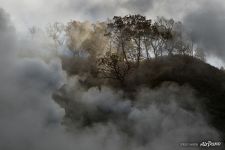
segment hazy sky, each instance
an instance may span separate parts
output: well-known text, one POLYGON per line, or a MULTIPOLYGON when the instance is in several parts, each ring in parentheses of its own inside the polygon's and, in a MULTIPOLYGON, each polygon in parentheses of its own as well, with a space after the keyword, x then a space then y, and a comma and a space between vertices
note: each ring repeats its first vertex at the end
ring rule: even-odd
MULTIPOLYGON (((152 0, 6 0, 0 0, 2 8, 10 14, 11 19, 16 27, 17 31, 24 32, 30 27, 35 25, 44 28, 50 23, 57 21, 63 22, 65 23, 71 20, 85 20, 98 21, 105 20, 115 15, 122 15, 138 13, 152 18, 156 18, 156 16, 163 16, 177 20, 183 21, 187 26, 191 28, 193 38, 198 40, 206 50, 207 54, 212 54, 225 60, 225 52, 223 49, 225 46, 225 18, 224 20, 225 12, 225 0, 152 0)), ((212 56, 210 62, 217 66, 221 66, 221 61, 216 60, 212 56)))
MULTIPOLYGON (((111 17, 115 15, 123 15, 131 13, 140 13, 144 15, 152 17, 159 16, 163 16, 176 18, 181 20, 185 15, 202 6, 204 2, 210 0, 18 0, 0 0, 2 8, 6 10, 10 14, 13 21, 15 21, 18 26, 23 27, 35 25, 45 25, 52 22, 57 21, 61 21, 65 22, 71 19, 88 20, 104 20, 111 17)), ((220 1, 219 3, 223 5, 225 2, 222 0, 213 0, 216 1, 220 1)))

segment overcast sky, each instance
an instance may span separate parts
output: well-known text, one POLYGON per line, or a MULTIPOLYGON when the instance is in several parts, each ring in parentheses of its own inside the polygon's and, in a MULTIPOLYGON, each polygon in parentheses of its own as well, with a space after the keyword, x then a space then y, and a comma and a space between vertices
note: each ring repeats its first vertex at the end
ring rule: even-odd
MULTIPOLYGON (((203 3, 210 0, 18 0, 0 0, 2 8, 11 15, 11 17, 20 27, 24 27, 34 25, 45 25, 52 22, 57 21, 61 21, 66 22, 72 19, 87 20, 104 20, 111 17, 115 15, 123 15, 131 13, 139 13, 150 17, 161 16, 172 17, 176 19, 182 20, 183 17, 189 13, 203 6, 203 3)), ((225 5, 223 0, 213 0, 221 5, 225 5)))
MULTIPOLYGON (((116 15, 136 14, 137 13, 153 18, 157 16, 163 16, 177 20, 183 21, 187 26, 191 28, 193 38, 202 44, 208 54, 212 54, 220 59, 225 60, 225 52, 223 49, 225 46, 225 28, 224 30, 225 22, 225 0, 152 0, 6 0, 0 0, 2 8, 10 15, 11 19, 16 27, 17 31, 24 32, 30 27, 35 25, 44 28, 50 23, 57 21, 63 22, 65 23, 71 20, 82 20, 101 21, 116 15)), ((216 60, 211 56, 210 62, 215 65, 220 66, 221 61, 216 60)))

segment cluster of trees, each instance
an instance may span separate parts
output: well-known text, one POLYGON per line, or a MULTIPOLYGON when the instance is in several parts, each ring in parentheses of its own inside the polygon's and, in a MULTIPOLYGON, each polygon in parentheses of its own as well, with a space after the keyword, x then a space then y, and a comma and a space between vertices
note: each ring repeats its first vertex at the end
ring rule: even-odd
POLYGON ((111 46, 109 51, 118 53, 118 55, 122 55, 126 61, 136 61, 138 65, 142 59, 149 59, 152 57, 156 58, 160 56, 177 54, 186 55, 194 55, 194 46, 192 41, 187 35, 183 26, 181 22, 176 22, 172 19, 168 20, 162 17, 158 17, 156 21, 152 22, 153 21, 145 17, 140 15, 129 15, 124 17, 116 16, 107 24, 107 31, 106 36, 110 37, 111 46))
MULTIPOLYGON (((164 56, 179 55, 186 55, 193 56, 202 60, 205 60, 205 55, 201 48, 198 48, 197 46, 188 35, 187 31, 181 22, 176 22, 172 19, 166 19, 163 17, 159 17, 154 21, 141 15, 128 15, 123 17, 119 16, 115 16, 107 22, 98 22, 93 24, 89 22, 70 21, 67 25, 57 22, 49 26, 46 31, 48 36, 53 40, 55 47, 62 46, 67 46, 75 58, 88 58, 92 63, 96 62, 95 66, 97 69, 101 78, 106 78, 115 79, 123 83, 126 77, 130 72, 133 69, 137 68, 141 62, 153 59, 157 59, 164 56)), ((34 35, 39 30, 36 28, 30 28, 31 35, 34 35)))
MULTIPOLYGON (((114 16, 113 19, 106 22, 98 22, 93 24, 89 22, 72 21, 65 25, 61 23, 57 22, 49 25, 46 29, 47 34, 54 42, 56 47, 59 46, 66 45, 71 51, 74 55, 78 55, 83 52, 83 53, 87 53, 92 57, 100 57, 107 53, 115 54, 122 58, 127 62, 136 62, 137 66, 141 60, 155 58, 162 56, 175 54, 196 56, 198 58, 204 60, 204 55, 203 51, 194 44, 191 38, 189 38, 187 32, 181 22, 176 22, 172 19, 166 19, 163 17, 158 17, 154 22, 144 16, 140 15, 128 15, 123 17, 119 16, 114 16)), ((29 31, 33 37, 40 29, 36 27, 31 27, 29 31)))
POLYGON ((162 17, 158 17, 155 22, 140 15, 129 15, 123 17, 115 16, 112 20, 107 23, 105 36, 107 36, 109 40, 109 46, 106 54, 98 59, 98 67, 103 77, 110 78, 114 78, 118 80, 122 83, 129 72, 133 68, 139 66, 140 62, 144 60, 148 60, 152 58, 158 58, 167 55, 187 55, 194 56, 204 61, 205 57, 203 51, 199 48, 194 48, 196 47, 192 41, 188 36, 186 31, 181 22, 176 22, 172 19, 168 20, 162 17))

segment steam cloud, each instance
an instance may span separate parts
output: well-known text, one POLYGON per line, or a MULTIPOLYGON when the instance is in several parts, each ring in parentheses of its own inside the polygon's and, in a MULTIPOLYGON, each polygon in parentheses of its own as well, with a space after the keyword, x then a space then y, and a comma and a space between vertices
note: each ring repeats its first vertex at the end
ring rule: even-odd
POLYGON ((198 142, 205 138, 219 140, 219 135, 216 130, 210 127, 200 111, 189 111, 183 108, 182 104, 186 103, 196 110, 199 109, 193 91, 188 87, 182 87, 172 84, 167 84, 155 90, 141 88, 134 100, 123 98, 123 91, 115 91, 105 86, 100 90, 94 86, 88 90, 84 88, 79 83, 79 76, 71 77, 67 77, 61 68, 60 60, 56 58, 51 60, 47 63, 39 57, 27 58, 22 58, 18 57, 18 47, 23 48, 23 45, 18 43, 16 32, 12 24, 10 22, 9 17, 1 8, 0 13, 0 80, 1 84, 0 93, 0 149, 7 150, 64 150, 87 150, 91 149, 98 150, 120 150, 124 149, 137 150, 143 150, 152 149, 156 150, 167 149, 169 150, 180 149, 179 142, 198 142), (64 109, 58 106, 52 98, 52 94, 64 84, 65 83, 64 91, 68 97, 68 103, 61 102, 64 109), (69 111, 75 120, 67 120, 66 116, 63 121, 65 111, 69 111), (91 122, 91 126, 85 126, 87 122, 91 122))

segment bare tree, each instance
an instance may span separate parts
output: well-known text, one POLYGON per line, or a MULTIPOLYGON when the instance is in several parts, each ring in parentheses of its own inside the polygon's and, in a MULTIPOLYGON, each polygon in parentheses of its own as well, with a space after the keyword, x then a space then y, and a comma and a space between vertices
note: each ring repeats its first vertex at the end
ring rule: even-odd
POLYGON ((101 78, 113 79, 119 81, 120 85, 123 86, 124 86, 125 79, 129 72, 130 68, 127 63, 123 60, 123 57, 122 57, 116 53, 112 53, 108 52, 104 57, 99 58, 97 64, 100 77, 101 78))
POLYGON ((131 39, 131 35, 130 28, 127 27, 125 23, 124 18, 118 16, 114 16, 113 20, 112 21, 108 23, 107 28, 107 34, 106 34, 110 39, 112 43, 115 48, 117 53, 121 55, 126 62, 128 63, 127 52, 127 44, 131 39))
POLYGON ((150 38, 150 42, 153 52, 153 53, 155 57, 156 58, 161 55, 162 57, 162 50, 164 42, 162 36, 162 32, 163 32, 159 26, 158 26, 156 22, 153 26, 152 24, 152 30, 150 38))
POLYGON ((160 31, 160 39, 162 42, 162 44, 161 44, 163 48, 160 49, 160 53, 162 57, 163 50, 166 50, 168 54, 168 55, 172 55, 174 51, 175 43, 175 38, 174 25, 175 23, 173 19, 167 19, 163 17, 157 17, 156 24, 160 31))
POLYGON ((47 33, 49 37, 53 39, 54 42, 56 47, 59 45, 63 45, 63 44, 65 40, 66 39, 62 38, 61 34, 65 31, 65 27, 62 23, 56 22, 54 24, 50 24, 47 28, 46 31, 47 29, 47 33))
POLYGON ((134 42, 136 46, 137 50, 137 59, 136 57, 137 63, 138 66, 140 62, 142 56, 143 50, 145 47, 146 54, 148 58, 148 46, 149 46, 147 42, 147 34, 150 34, 151 28, 151 20, 146 19, 146 17, 139 15, 130 15, 129 17, 128 15, 128 20, 129 24, 128 25, 130 26, 132 34, 132 39, 134 42), (144 45, 144 48, 143 47, 142 45, 144 45))

